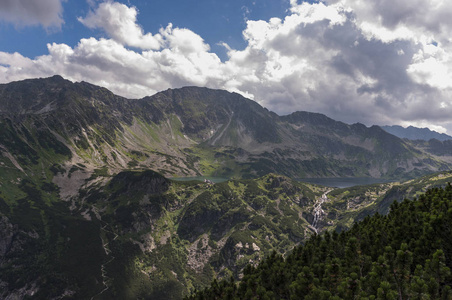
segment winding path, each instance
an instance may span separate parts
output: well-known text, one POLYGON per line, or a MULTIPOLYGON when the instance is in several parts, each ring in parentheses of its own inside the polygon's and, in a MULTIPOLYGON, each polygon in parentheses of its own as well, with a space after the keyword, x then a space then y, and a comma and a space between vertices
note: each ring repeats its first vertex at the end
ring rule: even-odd
MULTIPOLYGON (((102 283, 104 287, 102 291, 95 295, 91 297, 91 300, 92 300, 96 297, 102 294, 110 288, 109 281, 110 277, 108 277, 106 269, 105 269, 108 264, 112 262, 115 258, 115 257, 111 255, 111 251, 108 246, 110 242, 109 241, 105 242, 101 234, 102 245, 106 255, 111 258, 106 262, 101 265, 101 269, 102 283)), ((101 220, 100 221, 100 222, 105 224, 101 227, 101 231, 105 233, 110 233, 114 235, 113 241, 117 239, 118 235, 114 232, 110 230, 106 229, 109 225, 109 224, 101 220)), ((93 211, 94 211, 97 216, 98 214, 97 209, 93 207, 93 211)))

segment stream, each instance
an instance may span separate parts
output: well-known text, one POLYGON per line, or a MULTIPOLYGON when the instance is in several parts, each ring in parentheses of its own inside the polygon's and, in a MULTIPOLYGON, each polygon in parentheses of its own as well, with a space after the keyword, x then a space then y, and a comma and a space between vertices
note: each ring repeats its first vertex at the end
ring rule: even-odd
POLYGON ((323 216, 324 212, 322 208, 322 204, 327 201, 328 201, 328 199, 327 194, 332 190, 325 192, 321 197, 317 199, 316 203, 314 205, 314 209, 313 211, 314 215, 314 219, 311 226, 318 235, 319 226, 319 223, 322 219, 322 214, 323 216))

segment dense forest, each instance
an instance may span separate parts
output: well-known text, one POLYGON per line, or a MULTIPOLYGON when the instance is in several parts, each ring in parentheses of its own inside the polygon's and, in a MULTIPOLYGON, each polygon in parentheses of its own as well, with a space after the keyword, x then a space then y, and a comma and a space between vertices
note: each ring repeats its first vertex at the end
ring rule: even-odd
POLYGON ((399 203, 395 202, 391 205, 389 214, 385 216, 378 214, 368 217, 353 226, 350 230, 339 233, 335 232, 312 236, 304 245, 297 247, 285 257, 275 252, 255 266, 250 265, 245 268, 243 277, 238 284, 232 279, 213 282, 209 288, 195 292, 185 299, 367 299, 452 299, 452 187, 449 183, 445 188, 432 188, 414 200, 405 200, 399 203))

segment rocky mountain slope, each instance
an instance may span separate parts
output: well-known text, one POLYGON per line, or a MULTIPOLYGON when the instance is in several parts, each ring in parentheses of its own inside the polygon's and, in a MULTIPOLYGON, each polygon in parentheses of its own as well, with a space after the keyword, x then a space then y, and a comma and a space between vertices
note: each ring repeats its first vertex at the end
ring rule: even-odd
POLYGON ((255 265, 273 251, 284 254, 314 235, 326 230, 339 231, 350 228, 354 223, 375 212, 386 213, 392 201, 416 196, 428 187, 443 186, 452 179, 452 173, 440 173, 408 182, 380 184, 344 189, 336 189, 300 183, 283 176, 271 174, 252 180, 237 180, 214 184, 199 181, 183 182, 169 180, 152 171, 124 171, 114 176, 94 175, 70 201, 55 200, 58 186, 49 184, 37 184, 25 179, 19 181, 18 186, 23 195, 13 203, 8 203, 7 194, 3 189, 0 198, 0 296, 4 298, 32 296, 45 299, 67 297, 81 299, 134 299, 139 298, 162 299, 179 299, 193 290, 207 286, 213 278, 241 278, 244 268, 249 264, 255 265))
MULTIPOLYGON (((53 166, 68 171, 76 165, 80 169, 77 176, 87 178, 96 170, 102 169, 112 175, 124 169, 152 169, 169 176, 215 175, 229 177, 254 177, 273 172, 293 177, 363 176, 380 177, 411 177, 435 171, 449 169, 451 163, 407 143, 387 133, 376 126, 368 128, 361 124, 348 125, 319 114, 300 112, 281 117, 260 106, 255 102, 225 91, 193 87, 165 91, 144 99, 130 100, 117 96, 105 89, 84 82, 73 83, 58 76, 49 78, 28 80, 0 85, 0 136, 1 162, 4 166, 26 173, 53 166)), ((56 179, 62 188, 64 178, 56 179)))
POLYGON ((308 186, 280 176, 268 175, 257 180, 233 181, 216 184, 197 182, 173 182, 152 171, 137 172, 125 171, 107 179, 105 184, 98 183, 80 190, 80 194, 72 202, 51 201, 51 194, 57 187, 49 187, 45 190, 31 182, 22 179, 19 187, 26 195, 10 205, 5 200, 3 194, 0 198, 0 282, 2 298, 25 295, 48 299, 69 296, 77 298, 112 299, 133 299, 143 297, 155 299, 178 299, 192 288, 205 286, 216 276, 238 278, 247 263, 256 263, 273 250, 283 253, 291 249, 313 233, 314 229, 302 216, 309 212, 314 200, 325 188, 308 186))
POLYGON ((322 206, 322 213, 318 227, 320 231, 327 229, 328 230, 342 231, 350 229, 355 223, 361 221, 367 216, 377 214, 384 215, 388 214, 390 205, 395 201, 399 202, 405 199, 414 199, 418 197, 429 189, 437 187, 443 187, 452 181, 452 172, 441 172, 402 182, 392 182, 362 186, 358 186, 342 189, 335 189, 328 194, 328 200, 322 206))

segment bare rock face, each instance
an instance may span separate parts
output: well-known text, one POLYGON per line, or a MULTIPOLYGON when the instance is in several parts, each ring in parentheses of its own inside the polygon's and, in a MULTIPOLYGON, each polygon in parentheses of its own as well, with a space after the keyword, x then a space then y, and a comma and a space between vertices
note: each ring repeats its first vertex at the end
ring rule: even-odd
POLYGON ((205 265, 208 264, 209 260, 216 251, 210 247, 208 243, 209 239, 208 235, 204 234, 189 247, 189 253, 187 261, 187 265, 198 273, 201 273, 205 265))

